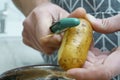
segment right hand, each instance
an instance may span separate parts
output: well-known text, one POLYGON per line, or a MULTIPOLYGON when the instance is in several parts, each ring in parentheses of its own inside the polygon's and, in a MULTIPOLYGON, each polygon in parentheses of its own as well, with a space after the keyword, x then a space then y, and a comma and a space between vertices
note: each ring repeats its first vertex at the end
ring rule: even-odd
POLYGON ((24 25, 23 34, 22 32, 23 38, 23 42, 27 45, 35 49, 44 53, 50 54, 55 51, 55 50, 59 48, 61 42, 62 36, 60 35, 54 35, 50 37, 44 38, 42 37, 48 36, 46 35, 51 34, 51 31, 49 29, 50 26, 55 22, 61 19, 62 18, 66 17, 70 14, 69 13, 58 6, 54 4, 50 3, 43 3, 45 4, 40 4, 42 5, 38 6, 28 15, 23 24, 24 25))
POLYGON ((23 42, 29 46, 37 50, 42 52, 43 53, 50 54, 52 53, 59 48, 62 40, 62 35, 64 34, 55 34, 52 36, 47 37, 46 36, 52 33, 51 32, 49 29, 49 28, 53 23, 58 21, 62 18, 70 17, 74 17, 78 18, 78 17, 82 16, 82 17, 86 15, 86 13, 84 9, 83 8, 79 8, 74 11, 70 14, 66 11, 60 7, 54 4, 50 3, 45 3, 37 7, 28 15, 23 24, 24 25, 23 36, 23 42), (43 38, 45 37, 46 37, 47 38, 43 38))

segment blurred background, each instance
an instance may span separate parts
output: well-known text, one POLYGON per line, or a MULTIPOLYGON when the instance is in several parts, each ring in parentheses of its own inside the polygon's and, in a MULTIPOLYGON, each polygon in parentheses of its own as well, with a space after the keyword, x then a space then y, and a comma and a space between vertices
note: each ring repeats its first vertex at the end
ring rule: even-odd
POLYGON ((22 30, 23 28, 22 23, 25 17, 23 15, 14 5, 11 0, 0 0, 0 74, 6 71, 14 68, 23 66, 27 65, 42 64, 44 62, 40 54, 40 52, 38 52, 35 50, 23 44, 22 39, 22 35, 21 37, 22 30))

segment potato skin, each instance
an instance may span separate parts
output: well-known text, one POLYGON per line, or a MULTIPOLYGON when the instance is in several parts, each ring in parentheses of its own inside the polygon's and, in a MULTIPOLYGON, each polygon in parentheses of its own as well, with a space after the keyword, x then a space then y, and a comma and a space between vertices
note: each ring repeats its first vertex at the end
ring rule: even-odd
POLYGON ((93 38, 93 34, 91 25, 90 24, 87 20, 83 19, 80 19, 80 24, 78 26, 70 28, 65 32, 62 43, 58 52, 58 62, 61 67, 63 70, 67 70, 73 68, 79 68, 83 66, 86 60, 89 48, 91 44, 93 38))

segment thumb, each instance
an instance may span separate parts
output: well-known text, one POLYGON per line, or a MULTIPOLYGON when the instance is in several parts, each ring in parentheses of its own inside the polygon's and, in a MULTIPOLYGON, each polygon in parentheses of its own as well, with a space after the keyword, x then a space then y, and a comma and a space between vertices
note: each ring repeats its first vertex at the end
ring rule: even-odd
POLYGON ((118 15, 111 17, 102 19, 98 19, 93 16, 89 14, 87 14, 86 17, 91 23, 92 25, 94 30, 98 32, 105 33, 109 33, 113 32, 118 31, 120 30, 120 26, 119 23, 120 25, 120 21, 119 18, 120 20, 120 15, 118 15))
POLYGON ((71 13, 68 17, 70 17, 81 18, 85 18, 86 14, 86 10, 84 8, 80 7, 81 8, 78 8, 71 13))

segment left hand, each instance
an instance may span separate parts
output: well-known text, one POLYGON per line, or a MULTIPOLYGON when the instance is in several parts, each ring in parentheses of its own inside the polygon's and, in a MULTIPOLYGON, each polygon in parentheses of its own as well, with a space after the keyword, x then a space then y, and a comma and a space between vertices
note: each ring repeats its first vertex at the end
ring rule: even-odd
POLYGON ((69 75, 76 79, 77 80, 109 80, 113 77, 114 77, 119 74, 120 74, 120 65, 119 67, 120 61, 120 47, 111 52, 101 52, 99 49, 95 48, 91 48, 91 52, 90 50, 88 54, 87 60, 84 65, 83 68, 77 68, 71 69, 67 71, 68 75, 69 75))

